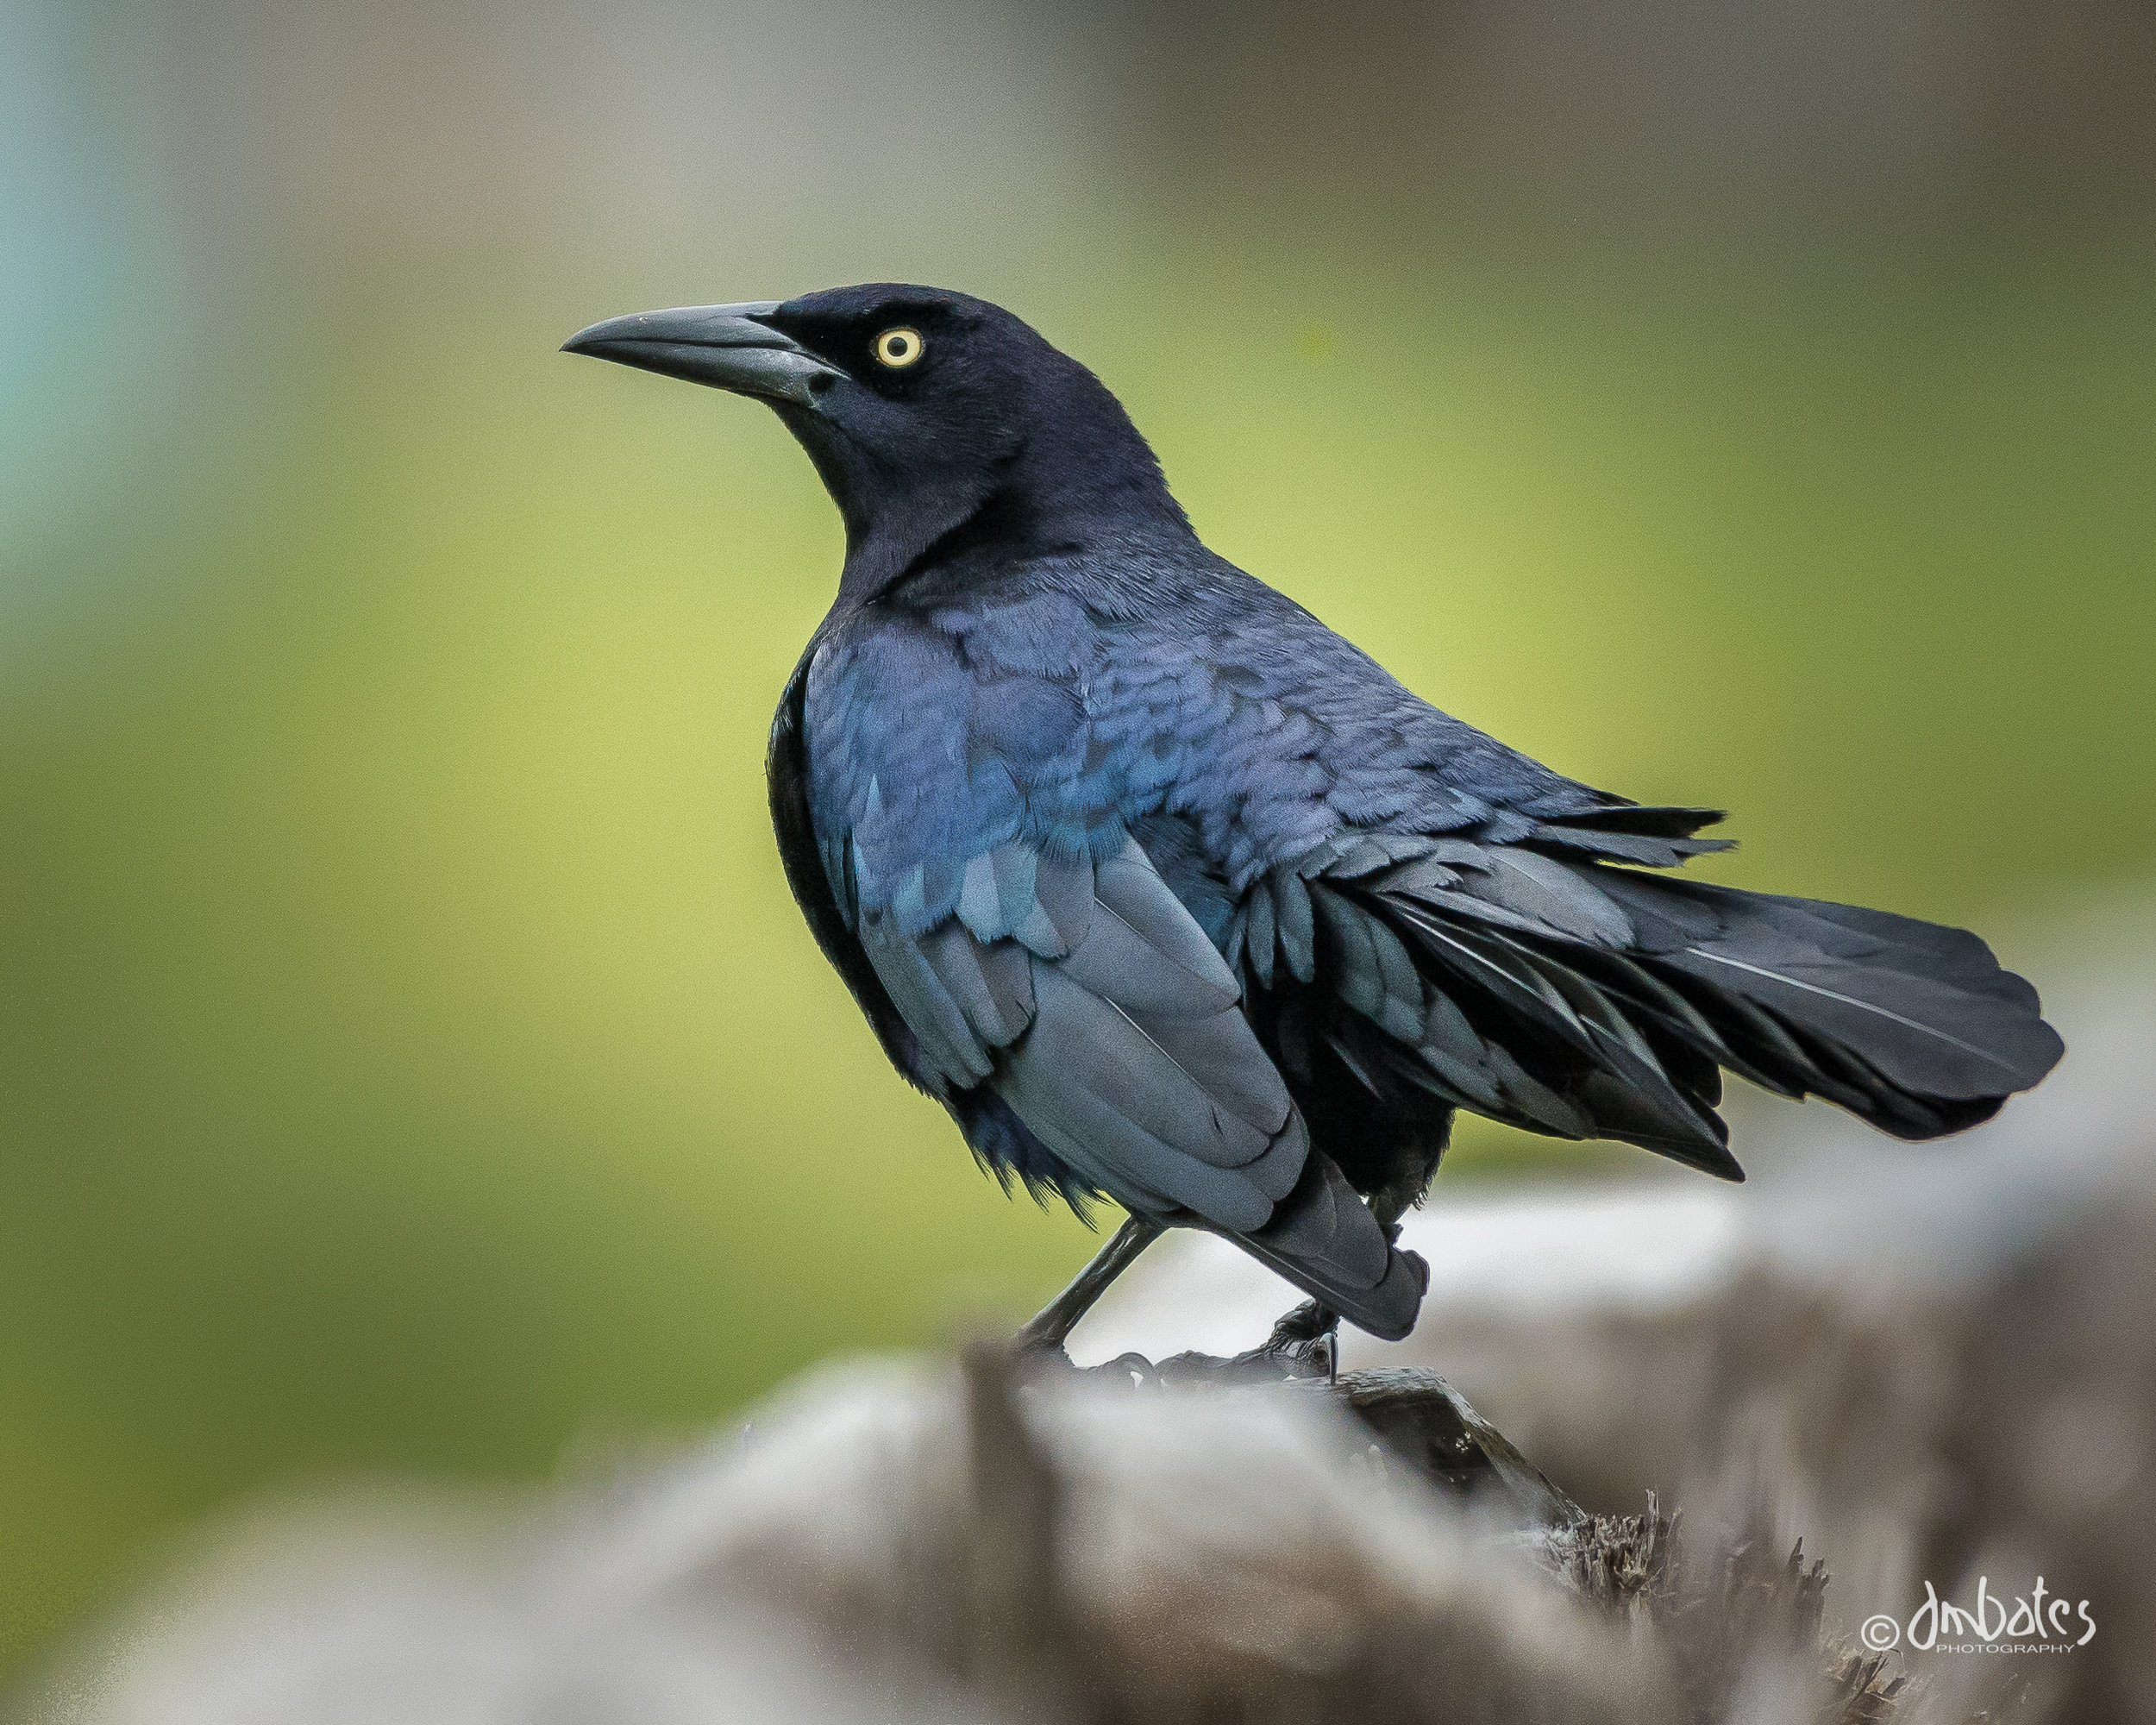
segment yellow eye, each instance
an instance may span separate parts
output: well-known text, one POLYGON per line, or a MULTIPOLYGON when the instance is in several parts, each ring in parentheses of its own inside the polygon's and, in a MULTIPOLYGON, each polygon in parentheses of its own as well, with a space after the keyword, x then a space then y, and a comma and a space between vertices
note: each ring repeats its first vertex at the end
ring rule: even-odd
POLYGON ((885 330, 875 338, 872 350, 877 361, 887 368, 899 369, 912 366, 920 358, 924 349, 924 339, 917 329, 903 326, 885 330))

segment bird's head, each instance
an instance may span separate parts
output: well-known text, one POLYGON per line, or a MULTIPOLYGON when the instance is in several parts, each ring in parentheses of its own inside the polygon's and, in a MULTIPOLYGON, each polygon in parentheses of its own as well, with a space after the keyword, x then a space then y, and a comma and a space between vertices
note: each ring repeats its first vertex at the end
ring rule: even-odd
POLYGON ((865 597, 896 579, 931 548, 964 527, 969 542, 1035 555, 1109 548, 1158 534, 1189 534, 1149 447, 1100 380, 1011 313, 962 293, 881 283, 829 290, 787 300, 682 308, 616 317, 578 332, 564 348, 766 400, 806 448, 845 520, 849 548, 846 586, 865 597))

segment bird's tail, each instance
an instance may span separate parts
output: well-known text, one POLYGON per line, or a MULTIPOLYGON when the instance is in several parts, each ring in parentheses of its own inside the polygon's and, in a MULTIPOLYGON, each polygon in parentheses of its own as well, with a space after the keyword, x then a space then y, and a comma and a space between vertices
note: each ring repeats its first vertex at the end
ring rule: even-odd
MULTIPOLYGON (((1997 964, 1987 945, 1972 933, 1873 910, 1597 867, 1595 881, 1631 919, 1638 958, 1704 1021, 1683 1029, 1717 1063, 1788 1095, 1819 1095, 1902 1139, 1930 1139, 1990 1119, 2009 1096, 2038 1083, 2063 1054, 2063 1042, 2042 1019, 2036 989, 1997 964)), ((1662 1021, 1675 1034, 1684 1014, 1674 1001, 1662 1021)))
POLYGON ((1788 1097, 1823 1096, 1902 1138, 1931 1138, 1975 1125, 2041 1079, 2064 1051, 2028 982, 2001 969, 1977 936, 1878 911, 1750 892, 1654 873, 1710 844, 1684 837, 1708 812, 1627 807, 1601 812, 1586 829, 1545 827, 1527 845, 1497 845, 1447 837, 1357 837, 1272 875, 1255 888, 1230 939, 1288 1070, 1363 1088, 1388 1110, 1413 1116, 1440 1103, 1552 1136, 1629 1141, 1726 1178, 1742 1178, 1717 1110, 1725 1069, 1788 1097))

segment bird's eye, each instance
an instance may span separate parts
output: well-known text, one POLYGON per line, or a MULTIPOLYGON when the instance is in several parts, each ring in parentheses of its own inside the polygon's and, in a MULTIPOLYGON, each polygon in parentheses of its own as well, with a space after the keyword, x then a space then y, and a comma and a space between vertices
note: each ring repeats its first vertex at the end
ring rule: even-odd
POLYGON ((902 326, 884 330, 875 338, 873 347, 874 356, 881 365, 893 369, 900 369, 912 366, 920 358, 924 349, 924 339, 918 330, 902 326))

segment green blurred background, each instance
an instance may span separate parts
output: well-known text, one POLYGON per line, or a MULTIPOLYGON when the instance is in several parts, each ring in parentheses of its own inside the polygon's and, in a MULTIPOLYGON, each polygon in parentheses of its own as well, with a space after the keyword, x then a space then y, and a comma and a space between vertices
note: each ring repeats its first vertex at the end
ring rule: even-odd
MULTIPOLYGON (((176 1527, 253 1490, 358 1470, 511 1479, 713 1421, 822 1353, 933 1339, 968 1315, 1024 1310, 1087 1253, 1092 1237, 981 1179, 941 1115, 891 1076, 790 906, 766 827, 760 765, 770 706, 832 588, 842 540, 805 458, 755 405, 555 354, 567 332, 605 314, 875 279, 927 279, 1004 300, 1094 366, 1128 404, 1210 543, 1295 595, 1435 700, 1566 771, 1643 799, 1727 804, 1745 850, 1708 866, 1740 882, 1858 900, 2015 935, 2088 890, 2152 872, 2156 426, 2156 47, 2144 11, 2089 1, 1940 9, 1470 3, 1341 7, 1319 35, 1288 6, 1023 9, 976 3, 275 8, 142 3, 0 10, 0 1671, 120 1584, 176 1527)), ((1450 1180, 1548 1165, 1492 1128, 1466 1132, 1450 1180)))

